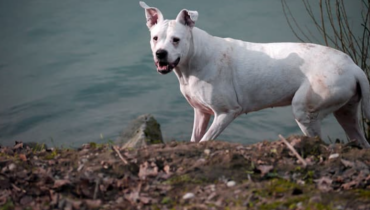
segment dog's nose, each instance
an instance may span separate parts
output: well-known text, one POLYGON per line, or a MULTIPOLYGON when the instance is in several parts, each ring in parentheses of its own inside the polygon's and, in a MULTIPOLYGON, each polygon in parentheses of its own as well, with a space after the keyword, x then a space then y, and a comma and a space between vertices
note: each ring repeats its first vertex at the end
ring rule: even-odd
POLYGON ((158 59, 162 59, 166 58, 168 53, 167 52, 166 50, 161 49, 156 51, 156 55, 158 59))

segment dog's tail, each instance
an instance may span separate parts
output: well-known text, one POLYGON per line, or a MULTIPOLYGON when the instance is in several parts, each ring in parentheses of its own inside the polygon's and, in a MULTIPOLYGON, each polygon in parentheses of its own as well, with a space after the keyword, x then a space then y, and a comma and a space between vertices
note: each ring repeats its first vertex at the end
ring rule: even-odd
POLYGON ((370 87, 369 82, 366 75, 362 69, 358 67, 355 74, 356 75, 356 79, 360 87, 361 91, 361 99, 362 97, 361 104, 362 110, 365 116, 369 121, 370 119, 370 87))

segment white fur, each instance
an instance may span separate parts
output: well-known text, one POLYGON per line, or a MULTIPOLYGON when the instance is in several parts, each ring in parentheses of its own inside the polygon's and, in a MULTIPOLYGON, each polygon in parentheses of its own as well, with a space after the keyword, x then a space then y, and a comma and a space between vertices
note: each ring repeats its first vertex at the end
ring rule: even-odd
MULTIPOLYGON (((304 134, 308 136, 321 136, 320 122, 326 115, 333 113, 350 138, 358 140, 363 147, 370 147, 359 126, 358 111, 358 104, 362 99, 362 107, 365 112, 365 116, 370 120, 369 99, 369 83, 363 71, 346 54, 334 49, 314 44, 300 43, 271 43, 263 44, 246 42, 229 38, 221 38, 210 35, 204 31, 193 26, 198 17, 198 13, 194 11, 182 10, 175 20, 160 20, 148 26, 151 33, 151 44, 154 60, 156 61, 155 51, 162 48, 168 52, 168 62, 172 63, 179 57, 181 62, 173 69, 180 83, 180 90, 194 110, 194 123, 191 141, 195 142, 215 139, 235 118, 242 114, 267 108, 291 105, 295 119, 304 134), (207 126, 211 115, 214 115, 214 120, 207 132, 207 126), (172 40, 175 36, 181 41, 175 44, 172 40), (154 36, 158 37, 157 41, 152 40, 154 36)), ((153 8, 149 7, 144 4, 146 11, 153 8)), ((158 13, 162 16, 159 10, 154 8, 158 13)))

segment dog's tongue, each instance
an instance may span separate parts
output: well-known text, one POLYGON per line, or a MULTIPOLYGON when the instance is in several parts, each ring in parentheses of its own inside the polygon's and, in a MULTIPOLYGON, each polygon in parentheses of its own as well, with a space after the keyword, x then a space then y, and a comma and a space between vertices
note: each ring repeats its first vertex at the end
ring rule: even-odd
POLYGON ((157 67, 158 70, 163 70, 161 71, 166 70, 168 69, 168 65, 160 66, 159 64, 157 67))

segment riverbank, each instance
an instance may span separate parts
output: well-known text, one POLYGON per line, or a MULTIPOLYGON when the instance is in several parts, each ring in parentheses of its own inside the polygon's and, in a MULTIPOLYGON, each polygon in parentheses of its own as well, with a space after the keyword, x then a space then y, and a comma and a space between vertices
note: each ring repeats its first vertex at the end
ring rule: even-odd
POLYGON ((175 141, 133 149, 121 149, 113 145, 92 143, 84 145, 77 149, 63 148, 46 148, 42 145, 34 145, 30 147, 19 142, 13 147, 0 147, 0 209, 149 209, 310 209, 370 209, 370 151, 338 143, 329 146, 317 139, 297 136, 287 138, 290 145, 298 152, 298 157, 283 141, 263 142, 251 145, 244 145, 219 141, 212 141, 199 144, 175 141), (303 158, 303 162, 298 160, 299 156, 303 158))

